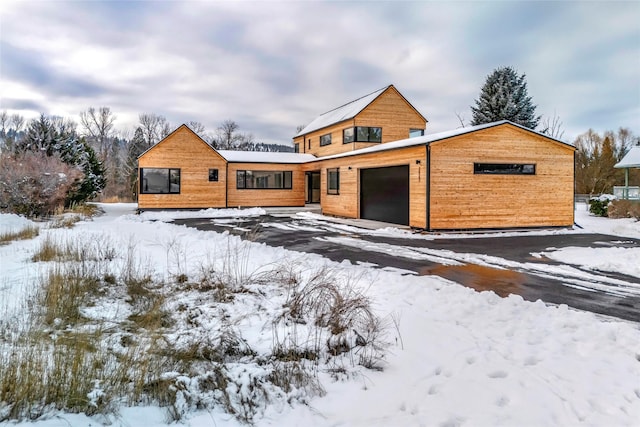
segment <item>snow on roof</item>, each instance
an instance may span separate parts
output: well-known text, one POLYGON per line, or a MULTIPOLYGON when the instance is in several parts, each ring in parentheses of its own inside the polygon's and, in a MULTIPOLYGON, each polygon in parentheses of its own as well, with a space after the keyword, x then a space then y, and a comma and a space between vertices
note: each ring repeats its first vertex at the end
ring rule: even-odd
POLYGON ((294 138, 334 124, 354 117, 372 102, 382 93, 390 87, 392 86, 390 85, 376 91, 322 114, 315 119, 298 133, 294 137, 294 138))
POLYGON ((263 163, 305 163, 317 159, 314 155, 309 154, 285 152, 266 152, 244 151, 218 150, 218 153, 222 156, 229 162, 263 163))
POLYGON ((370 153, 414 146, 425 145, 441 140, 477 131, 488 128, 505 124, 509 124, 556 141, 573 148, 570 144, 555 139, 520 125, 506 120, 469 127, 461 128, 448 131, 400 140, 387 143, 382 143, 378 145, 348 152, 319 158, 318 160, 330 159, 370 153))
POLYGON ((640 168, 640 145, 634 145, 629 151, 621 160, 621 161, 614 166, 616 168, 640 168))

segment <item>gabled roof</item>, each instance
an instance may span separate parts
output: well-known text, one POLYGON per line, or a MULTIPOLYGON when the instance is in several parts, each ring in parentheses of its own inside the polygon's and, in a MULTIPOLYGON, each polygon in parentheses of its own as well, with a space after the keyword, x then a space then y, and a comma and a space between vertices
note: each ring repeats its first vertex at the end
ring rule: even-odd
POLYGON ((572 149, 576 149, 571 145, 566 143, 507 120, 504 120, 496 122, 463 128, 454 129, 454 130, 400 140, 387 143, 382 143, 378 145, 329 156, 319 158, 316 160, 323 160, 377 152, 429 144, 439 141, 489 128, 508 124, 553 141, 564 145, 572 149))
POLYGON ((614 165, 615 168, 640 168, 640 144, 633 146, 621 160, 621 161, 614 165))
MULTIPOLYGON (((336 108, 322 114, 315 119, 294 136, 294 138, 332 125, 340 122, 354 118, 384 92, 393 87, 393 85, 389 85, 362 97, 336 108)), ((412 108, 424 119, 424 118, 397 90, 396 91, 405 101, 412 108)))
POLYGON ((317 159, 314 155, 309 154, 286 152, 265 152, 243 151, 219 150, 218 153, 224 157, 228 162, 243 163, 280 163, 299 164, 308 162, 317 159))
POLYGON ((174 134, 183 129, 184 128, 195 136, 200 141, 208 147, 217 154, 220 155, 218 151, 216 150, 189 127, 185 124, 182 124, 173 131, 168 135, 158 142, 146 150, 138 156, 138 160, 148 152, 161 144, 174 134))

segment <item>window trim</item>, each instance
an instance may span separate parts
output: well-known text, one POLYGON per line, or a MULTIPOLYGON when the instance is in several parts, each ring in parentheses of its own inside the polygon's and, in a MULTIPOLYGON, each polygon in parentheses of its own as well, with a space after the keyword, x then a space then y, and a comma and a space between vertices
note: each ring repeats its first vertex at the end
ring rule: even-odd
POLYGON ((218 182, 219 180, 219 170, 216 168, 210 168, 209 171, 209 176, 208 178, 209 182, 218 182), (213 177, 212 175, 213 172, 213 177))
POLYGON ((343 143, 361 142, 372 143, 382 143, 382 127, 376 126, 355 126, 343 129, 343 143), (371 140, 372 129, 379 129, 380 136, 379 140, 371 140), (358 129, 366 129, 367 135, 367 139, 359 139, 358 134, 358 129), (345 137, 345 132, 351 130, 353 133, 352 140, 347 141, 345 137))
POLYGON ((340 169, 338 168, 328 168, 327 171, 327 194, 330 195, 339 195, 340 193, 340 169), (331 187, 331 178, 330 178, 332 173, 336 173, 336 187, 334 188, 331 187))
POLYGON ((536 175, 536 163, 486 163, 474 162, 474 175, 536 175), (530 168, 530 171, 524 170, 530 168), (511 166, 511 168, 507 167, 511 166))
MULTIPOLYGON (((181 194, 181 168, 168 168, 150 167, 145 168, 139 168, 140 179, 139 188, 139 194, 157 195, 170 194, 181 194), (154 192, 144 191, 144 187, 145 183, 144 173, 145 169, 155 169, 166 170, 168 171, 167 178, 167 192, 154 192), (174 173, 177 172, 178 182, 178 191, 171 191, 171 181, 172 173, 174 173)), ((148 181, 147 186, 148 188, 148 181)))
POLYGON ((240 170, 236 170, 236 189, 239 190, 292 190, 293 186, 293 171, 289 170, 242 170, 238 169, 240 170), (271 187, 267 188, 263 187, 246 187, 247 177, 247 172, 256 173, 254 172, 278 173, 282 173, 282 187, 271 187))
POLYGON ((332 137, 331 133, 327 133, 329 134, 321 135, 320 138, 320 146, 326 146, 331 145, 332 141, 332 137), (328 142, 323 142, 323 139, 327 139, 325 138, 328 137, 328 142))

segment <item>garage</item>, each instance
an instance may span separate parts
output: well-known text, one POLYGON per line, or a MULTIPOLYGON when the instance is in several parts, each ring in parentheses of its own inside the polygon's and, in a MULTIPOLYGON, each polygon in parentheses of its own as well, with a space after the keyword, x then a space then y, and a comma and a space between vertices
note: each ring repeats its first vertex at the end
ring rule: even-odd
POLYGON ((360 169, 360 218, 405 225, 409 225, 409 165, 400 166, 360 169))

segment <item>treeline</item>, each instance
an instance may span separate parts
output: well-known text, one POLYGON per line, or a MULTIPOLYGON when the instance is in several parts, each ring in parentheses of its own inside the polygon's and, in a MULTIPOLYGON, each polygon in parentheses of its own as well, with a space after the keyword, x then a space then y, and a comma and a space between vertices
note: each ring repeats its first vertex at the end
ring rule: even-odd
MULTIPOLYGON (((116 117, 109 107, 91 108, 80 113, 80 123, 68 119, 41 114, 38 118, 28 121, 18 114, 11 115, 4 111, 0 112, 0 209, 34 216, 50 214, 60 207, 95 199, 134 201, 137 190, 137 157, 172 132, 175 128, 163 116, 151 113, 140 114, 138 124, 132 132, 118 132, 114 126, 116 117)), ((193 121, 186 124, 215 149, 254 151, 274 151, 293 152, 293 146, 257 142, 251 133, 242 133, 236 121, 226 120, 212 132, 208 132, 201 123, 193 121)))
MULTIPOLYGON (((632 146, 640 144, 640 137, 636 136, 627 128, 619 128, 617 132, 607 131, 602 135, 590 129, 586 132, 578 136, 574 142, 576 148, 575 181, 575 190, 577 194, 587 194, 591 195, 602 194, 612 194, 614 185, 624 185, 624 170, 613 167, 623 158, 632 146)), ((629 185, 640 186, 640 169, 631 169, 629 175, 629 185)))

